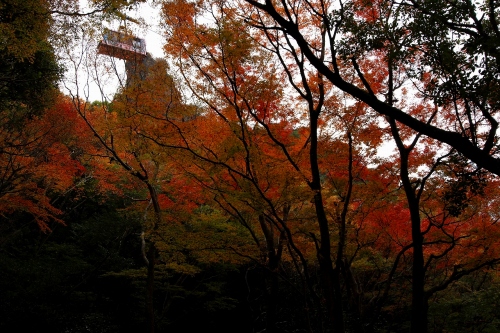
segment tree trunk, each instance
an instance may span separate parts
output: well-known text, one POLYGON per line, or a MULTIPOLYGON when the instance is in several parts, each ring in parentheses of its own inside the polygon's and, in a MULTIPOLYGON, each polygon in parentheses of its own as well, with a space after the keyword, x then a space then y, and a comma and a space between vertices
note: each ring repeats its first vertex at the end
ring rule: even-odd
POLYGON ((423 252, 423 239, 420 226, 421 224, 417 199, 412 199, 417 202, 412 202, 410 206, 410 210, 412 229, 413 253, 412 282, 412 300, 411 323, 411 333, 427 333, 427 315, 425 297, 424 292, 425 274, 423 252))
MULTIPOLYGON (((389 119, 391 130, 400 154, 400 175, 407 200, 410 213, 413 250, 412 277, 412 294, 411 317, 411 333, 427 333, 427 314, 424 290, 425 278, 425 272, 423 252, 423 238, 421 230, 421 223, 419 207, 419 198, 409 176, 409 155, 414 146, 405 147, 400 137, 396 123, 393 119, 389 119)), ((417 139, 414 142, 415 145, 417 139)))
MULTIPOLYGON (((146 303, 148 333, 154 333, 155 329, 154 301, 154 273, 156 257, 156 248, 153 240, 152 240, 149 247, 148 252, 148 263, 147 286, 147 296, 146 303)), ((162 221, 161 210, 158 199, 158 195, 155 188, 146 178, 145 182, 148 188, 155 215, 155 218, 153 224, 152 233, 153 235, 157 232, 158 228, 162 221)))
POLYGON ((154 244, 151 243, 149 247, 147 256, 148 260, 147 273, 147 279, 146 308, 147 328, 147 332, 154 333, 155 329, 154 301, 154 275, 156 251, 154 244))
POLYGON ((328 311, 329 320, 335 333, 343 333, 345 329, 344 324, 341 289, 340 282, 340 266, 333 268, 333 264, 331 256, 331 242, 328 221, 324 207, 322 196, 320 176, 317 151, 318 147, 318 139, 317 135, 319 110, 318 112, 310 112, 310 160, 312 180, 309 184, 310 188, 314 191, 314 202, 320 235, 320 243, 317 247, 317 256, 320 268, 321 281, 328 311))

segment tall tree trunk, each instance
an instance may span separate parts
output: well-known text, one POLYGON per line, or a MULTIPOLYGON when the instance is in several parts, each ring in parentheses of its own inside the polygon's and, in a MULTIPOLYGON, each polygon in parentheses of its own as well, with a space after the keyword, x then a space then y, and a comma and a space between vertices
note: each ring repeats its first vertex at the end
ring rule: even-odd
POLYGON ((278 285, 276 269, 277 270, 280 258, 278 258, 275 249, 274 235, 272 223, 271 221, 267 220, 262 213, 259 217, 259 222, 264 235, 265 236, 266 244, 267 269, 265 277, 266 291, 266 301, 267 305, 266 314, 266 332, 270 332, 272 333, 276 332, 276 318, 277 296, 278 285))
POLYGON ((409 154, 418 140, 418 137, 414 139, 413 144, 406 148, 400 136, 396 123, 393 118, 389 120, 392 133, 400 154, 400 175, 407 200, 410 213, 411 223, 411 230, 413 249, 412 278, 412 292, 411 315, 411 333, 426 333, 428 329, 427 321, 428 322, 424 289, 425 279, 425 273, 423 251, 423 236, 421 230, 421 221, 419 207, 419 198, 409 176, 409 154))
MULTIPOLYGON (((154 273, 156 257, 156 247, 153 239, 150 243, 148 251, 147 291, 146 300, 147 323, 148 333, 154 333, 155 329, 154 299, 154 273)), ((144 181, 147 185, 154 211, 155 217, 153 224, 152 231, 153 236, 157 232, 158 228, 162 221, 161 210, 158 199, 158 195, 156 190, 154 186, 146 178, 144 181)))
POLYGON ((351 202, 354 181, 353 166, 354 161, 353 152, 353 140, 351 132, 348 130, 346 134, 348 145, 348 181, 345 191, 342 195, 343 202, 340 214, 337 213, 337 222, 339 226, 339 239, 336 263, 336 267, 341 267, 347 294, 347 298, 350 309, 356 315, 358 319, 353 325, 353 329, 357 332, 365 332, 365 327, 363 321, 363 310, 364 304, 362 303, 361 292, 350 265, 344 254, 345 250, 347 233, 347 216, 351 202))
POLYGON ((154 299, 154 273, 156 256, 155 252, 156 252, 155 246, 152 242, 149 247, 147 255, 148 261, 147 269, 146 304, 147 331, 150 333, 154 333, 155 329, 154 299))
MULTIPOLYGON (((268 270, 266 275, 267 295, 266 333, 267 331, 272 333, 280 331, 276 325, 277 319, 277 310, 279 287, 279 277, 278 273, 283 251, 283 245, 286 240, 286 234, 284 230, 279 231, 277 242, 276 241, 274 229, 278 228, 270 218, 266 218, 262 213, 259 217, 259 222, 266 239, 267 263, 268 270)), ((284 206, 282 220, 285 225, 288 220, 288 215, 290 208, 289 204, 284 206)))
POLYGON ((310 112, 310 135, 311 139, 310 154, 310 160, 312 179, 309 185, 314 192, 314 202, 320 234, 320 245, 317 244, 317 256, 320 268, 321 281, 325 296, 329 318, 334 332, 344 333, 344 323, 342 303, 342 298, 340 282, 340 266, 337 266, 334 270, 331 255, 331 242, 328 221, 323 202, 317 151, 318 147, 318 140, 317 133, 319 112, 310 112))
POLYGON ((421 231, 421 222, 419 212, 418 200, 413 197, 413 200, 409 200, 410 206, 410 211, 412 230, 413 252, 412 283, 412 300, 411 323, 411 333, 427 333, 427 315, 425 297, 424 291, 425 275, 423 251, 423 237, 421 231))

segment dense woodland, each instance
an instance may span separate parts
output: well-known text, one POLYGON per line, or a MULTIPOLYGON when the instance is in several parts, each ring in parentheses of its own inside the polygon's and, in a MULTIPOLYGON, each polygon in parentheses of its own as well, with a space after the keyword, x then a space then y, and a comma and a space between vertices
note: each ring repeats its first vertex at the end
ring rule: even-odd
POLYGON ((413 332, 500 332, 500 183, 500 153, 498 123, 500 118, 500 2, 492 0, 161 0, 151 1, 161 19, 165 58, 129 59, 125 61, 95 52, 105 22, 125 19, 128 12, 147 0, 91 0, 89 8, 79 8, 77 0, 0 0, 0 331, 5 332, 271 332, 413 332), (113 74, 119 82, 111 98, 88 100, 89 81, 104 89, 113 74))

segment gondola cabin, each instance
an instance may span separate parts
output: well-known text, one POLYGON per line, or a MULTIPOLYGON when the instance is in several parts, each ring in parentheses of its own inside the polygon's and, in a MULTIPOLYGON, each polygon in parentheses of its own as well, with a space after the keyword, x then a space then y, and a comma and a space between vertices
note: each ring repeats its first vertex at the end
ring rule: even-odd
POLYGON ((139 38, 120 32, 109 30, 103 34, 103 39, 98 46, 98 53, 125 60, 141 60, 145 58, 147 54, 146 51, 146 44, 144 39, 139 38))

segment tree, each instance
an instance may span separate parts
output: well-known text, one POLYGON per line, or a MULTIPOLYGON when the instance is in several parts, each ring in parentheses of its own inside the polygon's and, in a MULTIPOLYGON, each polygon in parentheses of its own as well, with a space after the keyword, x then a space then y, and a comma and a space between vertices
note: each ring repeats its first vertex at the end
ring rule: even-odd
POLYGON ((336 4, 323 1, 303 1, 295 4, 248 0, 246 10, 242 13, 250 25, 268 33, 279 32, 279 38, 292 38, 294 42, 291 47, 306 58, 313 67, 335 86, 351 96, 364 102, 381 115, 389 117, 422 134, 451 146, 476 165, 498 175, 500 174, 500 163, 496 154, 498 98, 498 4, 486 1, 474 4, 467 1, 461 1, 451 4, 444 1, 374 2, 350 1, 336 4), (429 101, 429 113, 437 110, 436 116, 430 122, 410 113, 401 100, 388 100, 386 93, 395 95, 413 85, 422 94, 414 96, 422 101, 429 101), (373 56, 379 57, 383 61, 388 77, 371 78, 372 73, 361 70, 359 65, 373 56))
MULTIPOLYGON (((394 40, 410 31, 416 36, 424 32, 421 27, 394 23, 407 15, 403 7, 353 2, 339 9, 317 2, 270 14, 286 16, 301 23, 281 26, 254 8, 229 2, 165 2, 163 7, 168 39, 166 49, 184 81, 182 89, 173 89, 173 79, 166 73, 166 64, 143 71, 154 75, 141 81, 132 71, 144 64, 128 63, 128 81, 111 103, 88 109, 82 104, 75 104, 94 131, 111 164, 128 174, 126 181, 137 186, 142 210, 149 199, 157 214, 151 225, 150 239, 158 252, 149 257, 185 273, 198 271, 192 264, 197 253, 215 253, 234 261, 227 249, 267 269, 266 330, 279 331, 279 281, 293 282, 286 267, 294 267, 294 277, 304 283, 297 289, 308 309, 315 309, 323 318, 317 330, 331 327, 341 332, 351 325, 358 330, 370 330, 360 322, 377 320, 383 305, 403 295, 403 301, 394 302, 400 312, 406 305, 408 280, 405 271, 413 268, 413 331, 425 330, 427 300, 463 276, 496 263, 495 253, 475 228, 493 231, 492 221, 475 214, 485 175, 470 160, 454 153, 439 158, 438 154, 447 146, 406 125, 419 124, 425 129, 452 139, 457 134, 480 150, 482 155, 494 154, 495 119, 487 116, 495 97, 486 93, 480 101, 453 86, 457 81, 444 79, 450 69, 431 70, 425 57, 434 49, 417 48, 412 42, 394 40), (398 148, 400 166, 380 163, 373 155, 384 133, 395 137, 398 148), (463 265, 455 267, 462 247, 487 249, 463 265), (218 233, 205 238, 199 220, 212 220, 214 229, 232 236, 224 242, 218 233), (289 28, 307 34, 311 56, 296 35, 287 34, 289 28), (192 232, 197 245, 177 239, 184 232, 192 232), (182 103, 181 93, 188 91, 195 106, 182 103), (391 171, 388 176, 369 169, 377 165, 391 171), (379 118, 368 106, 389 116, 379 118), (386 21, 380 12, 392 13, 386 21), (314 55, 326 69, 311 60, 314 55), (237 221, 241 225, 233 229, 229 226, 237 221), (352 318, 363 318, 352 325, 352 318), (434 194, 443 196, 441 203, 434 194)), ((276 4, 255 2, 255 6, 268 11, 276 4)), ((467 58, 454 60, 466 67, 467 58)), ((150 324, 153 312, 149 296, 150 324)), ((494 84, 486 79, 481 84, 494 84)))
MULTIPOLYGON (((401 259, 408 253, 412 259, 408 267, 412 269, 411 288, 411 330, 415 332, 427 331, 427 316, 428 302, 436 293, 445 289, 463 277, 497 262, 499 258, 496 251, 480 251, 479 255, 463 253, 462 248, 475 252, 476 247, 483 248, 483 241, 489 242, 476 233, 480 230, 489 229, 494 238, 496 225, 495 218, 481 218, 474 202, 479 201, 489 202, 492 198, 482 191, 488 186, 484 173, 468 169, 465 162, 453 151, 439 155, 443 150, 432 148, 430 140, 423 145, 417 144, 421 137, 413 132, 402 130, 392 120, 391 129, 397 144, 400 164, 399 168, 392 167, 394 173, 399 173, 397 183, 403 191, 405 199, 399 197, 400 206, 397 211, 398 217, 386 212, 394 222, 386 224, 392 226, 392 230, 388 232, 390 239, 385 241, 399 248, 385 288, 389 288, 401 259)), ((496 179, 487 179, 495 184, 496 179)), ((390 290, 386 289, 384 299, 390 290)))
POLYGON ((147 198, 136 198, 143 202, 150 202, 145 206, 143 242, 148 238, 148 246, 143 248, 143 257, 148 271, 146 305, 148 331, 155 332, 154 310, 154 277, 157 260, 157 250, 156 243, 159 236, 158 231, 164 222, 164 205, 170 206, 168 186, 161 183, 170 183, 174 173, 170 159, 171 151, 159 147, 155 142, 170 142, 176 139, 169 118, 178 118, 182 123, 182 117, 186 115, 181 98, 171 77, 167 72, 167 62, 159 60, 155 60, 148 56, 144 61, 127 64, 128 73, 127 82, 116 95, 112 103, 93 106, 74 98, 73 103, 76 110, 96 138, 109 162, 117 165, 128 177, 127 182, 146 189, 147 198), (154 218, 148 218, 147 211, 151 204, 154 218))
MULTIPOLYGON (((488 45, 473 49, 467 45, 482 45, 487 40, 495 45, 498 35, 496 6, 484 3, 482 9, 487 18, 484 27, 475 15, 482 10, 469 3, 448 5, 435 2, 422 4, 415 2, 402 3, 384 2, 342 2, 337 6, 323 1, 313 2, 305 1, 293 5, 286 3, 259 2, 250 0, 248 10, 242 14, 250 25, 271 36, 266 46, 282 42, 282 50, 290 50, 305 57, 310 65, 339 89, 364 102, 388 120, 396 138, 397 134, 396 120, 419 133, 414 142, 397 141, 401 156, 401 173, 413 222, 414 316, 412 330, 419 333, 425 327, 423 297, 424 267, 420 216, 418 198, 408 175, 408 155, 421 134, 450 145, 478 166, 499 175, 495 144, 498 125, 496 115, 498 110, 497 95, 497 55, 488 45), (404 99, 411 84, 420 93, 413 98, 417 108, 404 99), (464 27, 463 22, 467 19, 472 23, 464 27), (483 93, 476 93, 487 86, 483 93)), ((292 62, 282 61, 283 67, 288 68, 292 62)))
POLYGON ((56 207, 55 201, 57 196, 61 196, 85 179, 84 175, 86 171, 82 157, 80 153, 85 141, 85 136, 80 137, 81 141, 77 143, 78 127, 78 119, 73 111, 70 101, 60 95, 58 102, 48 109, 42 117, 34 116, 28 120, 24 120, 22 129, 16 127, 8 128, 1 127, 0 140, 2 146, 0 167, 2 171, 0 181, 0 210, 3 216, 8 218, 10 214, 23 212, 29 214, 43 231, 50 231, 49 223, 53 221, 64 223, 60 218, 62 211, 56 207))
MULTIPOLYGON (((238 11, 229 4, 215 3, 204 6, 189 2, 167 2, 163 8, 169 37, 165 49, 172 55, 193 95, 208 107, 204 122, 210 115, 221 118, 217 123, 218 133, 233 137, 242 146, 229 156, 216 148, 223 145, 218 137, 212 145, 202 140, 201 149, 195 143, 187 147, 198 158, 226 169, 238 184, 240 180, 251 184, 244 191, 255 191, 254 197, 263 199, 270 219, 275 221, 277 230, 286 232, 287 242, 294 242, 294 238, 268 191, 270 171, 262 173, 270 157, 284 160, 282 168, 308 188, 306 196, 312 196, 317 227, 309 235, 315 247, 323 291, 322 296, 327 305, 329 324, 340 332, 344 330, 342 284, 341 280, 344 273, 347 214, 350 210, 354 178, 366 164, 362 162, 356 165, 354 156, 361 156, 362 147, 369 140, 374 148, 380 140, 376 139, 376 127, 372 125, 364 107, 358 103, 351 108, 344 110, 340 96, 328 93, 331 86, 320 73, 308 67, 302 55, 290 47, 293 43, 289 40, 279 42, 273 32, 262 34, 247 28, 237 15, 238 11), (343 203, 332 219, 339 224, 337 247, 333 250, 331 234, 333 229, 325 205, 327 200, 323 176, 331 149, 329 145, 339 139, 329 141, 323 131, 346 138, 348 143, 345 152, 346 181, 343 186, 328 194, 341 197, 343 203), (306 141, 301 144, 290 138, 290 131, 303 134, 306 141), (372 131, 371 136, 356 130, 358 124, 364 124, 372 131), (213 22, 199 23, 198 17, 206 16, 213 17, 213 22), (280 88, 287 84, 292 93, 280 88), (338 121, 342 126, 331 125, 338 121), (218 129, 225 124, 226 130, 218 129), (268 147, 261 142, 268 142, 268 147)), ((296 246, 293 250, 300 258, 304 258, 296 246)))

